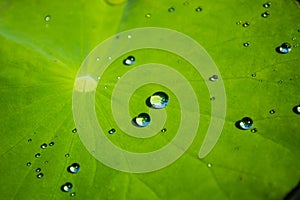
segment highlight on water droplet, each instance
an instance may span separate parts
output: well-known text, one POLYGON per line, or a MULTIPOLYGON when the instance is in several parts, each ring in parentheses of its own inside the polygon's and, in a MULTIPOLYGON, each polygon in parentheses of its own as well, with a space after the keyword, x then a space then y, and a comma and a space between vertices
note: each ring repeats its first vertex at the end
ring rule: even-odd
POLYGON ((38 168, 34 171, 38 172, 41 172, 41 168, 38 168))
POLYGON ((207 164, 208 168, 211 168, 213 166, 211 165, 213 164, 209 163, 207 164))
POLYGON ((109 134, 113 134, 117 131, 113 128, 109 130, 108 132, 109 134))
POLYGON ((49 146, 54 146, 55 143, 53 141, 49 143, 49 146))
POLYGON ((298 105, 293 108, 294 113, 299 114, 300 114, 300 105, 298 105))
POLYGON ((255 128, 251 129, 252 134, 253 133, 256 133, 258 131, 256 130, 258 129, 255 128))
POLYGON ((273 109, 268 112, 271 114, 275 114, 275 110, 273 109))
POLYGON ((65 154, 66 159, 67 158, 70 157, 69 153, 65 154))
POLYGON ((163 133, 164 133, 168 130, 165 128, 164 128, 160 131, 163 133))
POLYGON ((260 15, 264 18, 266 18, 270 16, 270 12, 268 11, 266 11, 260 15))
POLYGON ((262 7, 267 8, 271 7, 271 2, 267 2, 262 5, 264 6, 262 7))
POLYGON ((245 47, 247 47, 251 44, 248 42, 247 42, 243 43, 244 48, 245 47))
POLYGON ((51 16, 50 15, 46 15, 44 19, 47 23, 48 22, 51 20, 51 16))
POLYGON ((245 28, 250 26, 250 22, 246 22, 243 24, 243 28, 244 26, 245 28))
POLYGON ((218 79, 218 75, 214 75, 210 77, 209 80, 213 82, 217 81, 218 79))
POLYGON ((151 14, 150 13, 146 13, 145 16, 147 18, 151 18, 151 14))
POLYGON ((69 195, 72 197, 76 196, 76 194, 77 193, 73 192, 69 195))

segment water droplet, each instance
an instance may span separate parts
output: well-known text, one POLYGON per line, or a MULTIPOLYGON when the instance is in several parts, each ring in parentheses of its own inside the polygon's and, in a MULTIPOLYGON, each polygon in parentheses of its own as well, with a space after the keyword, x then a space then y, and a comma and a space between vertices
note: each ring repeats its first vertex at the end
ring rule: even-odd
POLYGON ((253 133, 256 133, 258 131, 256 130, 258 129, 255 128, 251 129, 252 134, 253 133))
POLYGON ((80 169, 80 165, 78 163, 74 163, 67 168, 68 172, 69 172, 73 174, 79 173, 78 172, 80 169))
POLYGON ((283 80, 279 80, 278 83, 281 84, 283 83, 283 80))
POLYGON ((38 168, 34 171, 38 172, 41 172, 41 168, 38 168))
POLYGON ((149 102, 152 108, 159 109, 164 108, 168 105, 169 101, 169 96, 164 92, 163 92, 159 91, 161 92, 156 92, 150 97, 149 102))
POLYGON ((39 175, 38 173, 36 177, 40 179, 43 178, 44 174, 43 173, 39 173, 39 175))
POLYGON ((300 105, 298 105, 294 107, 293 110, 296 114, 300 114, 300 105))
POLYGON ((73 186, 72 183, 68 182, 65 183, 65 184, 61 186, 61 190, 64 192, 68 192, 72 190, 73 186))
POLYGON ((31 162, 28 162, 27 161, 26 166, 30 167, 28 166, 31 166, 31 162))
POLYGON ((76 196, 76 194, 77 193, 73 192, 69 195, 72 197, 76 196))
POLYGON ((239 25, 243 22, 241 21, 237 21, 236 24, 239 25))
POLYGON ((266 11, 260 15, 264 18, 266 18, 270 16, 270 15, 269 11, 266 11))
POLYGON ((275 110, 273 109, 268 112, 271 114, 275 114, 275 110))
POLYGON ((50 142, 49 145, 50 146, 54 146, 55 143, 54 142, 50 142))
POLYGON ((149 115, 150 114, 144 113, 142 113, 138 115, 139 116, 133 119, 133 120, 137 126, 141 127, 145 127, 149 125, 151 121, 151 119, 149 115))
POLYGON ((48 164, 48 161, 44 161, 44 164, 48 164))
POLYGON ((146 13, 145 16, 147 18, 151 18, 151 14, 150 13, 146 13))
POLYGON ((215 97, 210 97, 210 100, 213 101, 215 100, 215 97))
POLYGON ((108 132, 109 134, 113 134, 117 131, 113 128, 109 130, 108 132))
POLYGON ((96 61, 100 61, 100 57, 98 57, 97 56, 96 61))
POLYGON ((77 129, 75 127, 72 131, 73 133, 77 133, 77 129))
POLYGON ((36 156, 34 157, 38 158, 42 155, 39 153, 38 153, 34 155, 36 156))
POLYGON ((174 12, 175 10, 175 8, 174 7, 170 7, 168 10, 168 12, 174 12))
POLYGON ((45 143, 40 146, 43 150, 44 149, 47 147, 47 144, 45 143))
POLYGON ((113 58, 110 56, 107 58, 110 60, 113 58))
POLYGON ((202 8, 200 7, 198 7, 194 10, 197 12, 201 12, 202 10, 202 8))
POLYGON ((131 37, 133 36, 129 34, 127 37, 129 39, 133 38, 131 37))
POLYGON ((251 25, 250 24, 249 22, 245 22, 243 25, 243 27, 247 27, 251 25))
POLYGON ((135 57, 133 56, 128 56, 127 58, 123 60, 123 64, 126 65, 131 66, 129 65, 133 65, 135 62, 135 57))
POLYGON ((214 75, 210 77, 209 80, 213 82, 217 81, 218 79, 218 75, 214 75))
POLYGON ((164 128, 160 131, 163 133, 164 133, 168 130, 165 128, 164 128))
POLYGON ((99 76, 96 78, 99 80, 102 78, 99 76))
POLYGON ((256 73, 254 73, 250 76, 255 77, 256 77, 256 73))
POLYGON ((286 43, 282 43, 281 46, 277 47, 276 50, 277 52, 282 54, 286 54, 290 52, 292 47, 291 46, 289 43, 285 42, 286 43))
POLYGON ((263 6, 264 8, 268 8, 271 7, 271 2, 266 2, 268 3, 264 3, 263 6))
POLYGON ((51 20, 51 16, 50 15, 46 15, 44 19, 45 19, 45 21, 49 22, 51 20))
POLYGON ((66 155, 65 153, 65 157, 68 158, 70 156, 68 152, 66 155))
POLYGON ((296 39, 296 37, 292 37, 292 40, 295 41, 296 39))
POLYGON ((252 128, 253 124, 253 120, 252 119, 248 117, 243 117, 245 118, 241 118, 243 119, 239 121, 239 125, 241 129, 246 130, 247 130, 251 128, 252 128))
POLYGON ((30 137, 28 140, 29 143, 33 141, 32 140, 30 137))
POLYGON ((213 166, 211 165, 213 164, 209 163, 206 165, 210 168, 213 166))
POLYGON ((299 44, 294 44, 293 47, 295 47, 295 48, 299 46, 299 44))
POLYGON ((248 42, 244 43, 243 44, 244 47, 247 47, 251 44, 248 42))

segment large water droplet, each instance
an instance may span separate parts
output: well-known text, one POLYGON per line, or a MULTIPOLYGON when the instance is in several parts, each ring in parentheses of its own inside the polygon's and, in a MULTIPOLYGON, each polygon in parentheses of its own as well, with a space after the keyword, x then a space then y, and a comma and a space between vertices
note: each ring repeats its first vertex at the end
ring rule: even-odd
POLYGON ((45 21, 49 22, 51 20, 51 16, 50 15, 46 15, 44 19, 45 19, 45 21))
POLYGON ((39 179, 43 178, 44 174, 43 173, 39 173, 38 175, 37 173, 37 178, 39 178, 39 179))
POLYGON ((35 156, 37 158, 38 158, 42 155, 40 153, 36 153, 35 156))
POLYGON ((113 128, 109 130, 108 132, 109 134, 113 134, 117 131, 113 128))
POLYGON ((280 45, 282 46, 277 47, 276 50, 278 53, 285 54, 289 53, 291 51, 292 47, 289 43, 285 42, 280 45))
POLYGON ((150 98, 150 103, 152 108, 159 109, 166 107, 169 103, 169 98, 167 94, 163 92, 157 92, 153 94, 150 98))
POLYGON ((76 174, 80 169, 80 165, 78 163, 74 163, 67 168, 68 172, 73 173, 71 174, 76 174))
POLYGON ((125 65, 129 65, 127 66, 132 65, 135 63, 135 57, 131 56, 128 56, 127 58, 123 60, 123 64, 125 65))
POLYGON ((244 130, 246 130, 251 129, 253 125, 253 121, 252 119, 248 117, 246 117, 242 118, 239 122, 238 120, 238 127, 244 130))
POLYGON ((151 119, 149 115, 150 114, 144 113, 142 113, 138 115, 139 116, 133 119, 133 120, 136 125, 140 127, 145 127, 149 125, 151 121, 151 119))
POLYGON ((293 110, 296 114, 300 114, 300 105, 298 105, 294 107, 293 110))
POLYGON ((44 142, 41 146, 42 149, 45 149, 47 146, 46 142, 45 144, 44 142))
POLYGON ((73 186, 72 183, 68 182, 65 183, 65 184, 61 186, 61 190, 64 192, 68 192, 72 190, 73 186))
POLYGON ((260 15, 264 18, 266 18, 270 16, 270 15, 269 11, 266 11, 260 15))

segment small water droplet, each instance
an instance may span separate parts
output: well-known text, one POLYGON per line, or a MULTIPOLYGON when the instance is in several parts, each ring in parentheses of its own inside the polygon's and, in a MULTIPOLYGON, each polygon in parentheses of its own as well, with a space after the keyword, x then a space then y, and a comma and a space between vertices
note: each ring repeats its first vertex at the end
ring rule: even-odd
POLYGON ((72 197, 76 196, 76 194, 77 193, 73 192, 69 195, 72 197))
POLYGON ((75 174, 78 173, 80 169, 80 165, 78 163, 74 163, 67 168, 68 172, 73 173, 71 174, 75 174))
POLYGON ((96 61, 100 61, 100 57, 98 57, 97 56, 96 61))
POLYGON ((236 24, 238 25, 242 24, 242 21, 237 21, 236 24))
POLYGON ((264 3, 263 6, 264 8, 268 8, 271 7, 271 2, 266 2, 268 3, 264 3))
POLYGON ((251 44, 248 42, 244 43, 243 44, 244 47, 247 47, 251 44))
POLYGON ((244 28, 245 26, 245 28, 250 26, 250 23, 249 22, 245 22, 243 25, 244 28))
POLYGON ((210 77, 209 80, 213 82, 217 81, 218 79, 218 75, 214 75, 210 77))
POLYGON ((254 73, 250 76, 255 77, 256 77, 256 73, 254 73))
POLYGON ((113 134, 117 131, 113 128, 109 130, 108 132, 109 134, 113 134))
POLYGON ((123 60, 123 64, 129 66, 134 64, 135 62, 135 57, 133 56, 128 56, 127 58, 123 60))
POLYGON ((65 153, 65 157, 68 158, 70 156, 68 152, 66 155, 65 153))
POLYGON ((106 89, 107 89, 107 86, 103 87, 106 89))
POLYGON ((99 76, 96 78, 99 80, 102 78, 99 76))
POLYGON ((42 155, 40 153, 36 153, 35 156, 37 158, 38 158, 42 155))
POLYGON ((67 182, 61 186, 61 190, 64 192, 68 192, 72 190, 73 186, 72 183, 68 182, 67 182))
POLYGON ((210 100, 213 101, 215 100, 215 97, 210 97, 210 100))
POLYGON ((293 110, 296 114, 300 114, 300 105, 298 105, 294 107, 293 110))
POLYGON ((295 41, 296 39, 296 37, 292 37, 292 40, 295 41))
POLYGON ((77 133, 77 129, 75 127, 72 131, 73 133, 77 133))
POLYGON ((260 15, 264 18, 266 18, 270 16, 270 15, 269 11, 266 11, 260 15))
POLYGON ((151 14, 150 13, 146 13, 145 16, 147 18, 151 18, 151 14))
POLYGON ((294 44, 293 47, 295 47, 295 48, 299 46, 299 44, 294 44))
POLYGON ((44 174, 43 173, 39 173, 39 175, 38 173, 36 177, 40 179, 43 178, 44 174))
POLYGON ((38 168, 34 171, 38 172, 41 172, 41 168, 38 168))
POLYGON ((48 161, 44 161, 44 164, 48 164, 48 161))
POLYGON ((129 39, 133 38, 131 37, 133 36, 129 34, 127 37, 129 39))
POLYGON ((281 84, 283 83, 283 80, 279 80, 278 83, 281 84))
POLYGON ((273 109, 268 112, 271 114, 275 114, 275 110, 273 109))
POLYGON ((182 4, 185 6, 189 5, 190 3, 187 1, 186 1, 182 4))
POLYGON ((175 10, 175 8, 174 7, 170 7, 168 10, 168 12, 174 12, 175 10))
POLYGON ((45 19, 45 21, 49 22, 51 20, 51 16, 50 15, 46 15, 44 19, 45 19))
POLYGON ((27 161, 26 166, 30 167, 28 166, 31 166, 31 162, 28 162, 27 161))
POLYGON ((213 164, 209 163, 206 165, 210 168, 213 166, 211 165, 213 164))
POLYGON ((28 140, 29 143, 33 141, 32 140, 30 137, 28 140))
POLYGON ((118 81, 121 77, 119 76, 117 77, 118 81))
POLYGON ((165 128, 164 128, 160 131, 163 133, 164 133, 168 130, 165 128))
POLYGON ((200 7, 198 7, 194 10, 197 12, 201 12, 202 10, 202 8, 200 7))
POLYGON ((239 122, 239 125, 241 129, 246 130, 250 129, 250 127, 251 129, 253 125, 253 121, 252 119, 248 117, 246 117, 242 118, 239 122))
POLYGON ((50 142, 49 145, 50 146, 54 146, 55 143, 54 142, 50 142))
POLYGON ((282 46, 277 47, 276 50, 277 52, 282 54, 286 54, 290 52, 292 48, 290 44, 286 42, 285 42, 280 45, 282 46))
POLYGON ((256 133, 258 131, 256 130, 258 129, 255 128, 251 129, 252 134, 253 133, 256 133))
POLYGON ((47 144, 45 143, 43 143, 40 147, 43 149, 47 148, 47 144))

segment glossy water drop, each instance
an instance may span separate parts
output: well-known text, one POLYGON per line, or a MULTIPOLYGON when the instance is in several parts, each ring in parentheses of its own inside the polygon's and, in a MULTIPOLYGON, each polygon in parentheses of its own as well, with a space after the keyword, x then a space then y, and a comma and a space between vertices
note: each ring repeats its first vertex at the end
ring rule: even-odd
POLYGON ((164 133, 168 130, 165 128, 164 128, 160 131, 163 133, 164 133))
POLYGON ((47 144, 45 143, 43 143, 40 147, 43 149, 47 148, 47 144))
POLYGON ((135 57, 133 56, 128 56, 127 58, 123 60, 123 64, 126 65, 131 66, 129 65, 133 65, 135 62, 135 57))
POLYGON ((76 194, 77 193, 73 192, 69 195, 72 197, 76 196, 76 194))
POLYGON ((253 125, 253 121, 252 119, 248 117, 244 117, 243 119, 239 121, 239 124, 240 128, 244 129, 245 130, 251 129, 253 125))
POLYGON ((113 128, 109 130, 108 132, 109 134, 113 134, 117 131, 113 128))
POLYGON ((299 44, 294 44, 293 47, 295 47, 295 48, 299 46, 299 44))
POLYGON ((237 21, 236 24, 239 25, 243 22, 241 21, 237 21))
POLYGON ((264 18, 266 18, 270 16, 270 15, 269 11, 266 11, 260 15, 264 18))
POLYGON ((29 143, 33 141, 32 140, 30 137, 28 140, 29 143))
POLYGON ((250 26, 250 23, 249 22, 245 22, 243 25, 244 28, 245 26, 245 28, 250 26))
POLYGON ((271 114, 275 114, 275 110, 273 109, 268 112, 271 114))
POLYGON ((65 153, 65 157, 68 158, 70 156, 68 152, 66 155, 65 153))
POLYGON ((27 161, 26 166, 30 167, 28 166, 31 166, 31 162, 28 162, 27 161))
POLYGON ((252 134, 253 133, 256 133, 258 131, 256 130, 258 129, 255 128, 251 129, 252 134))
POLYGON ((286 54, 290 52, 292 48, 290 44, 286 42, 285 42, 280 45, 282 46, 277 47, 276 50, 277 52, 282 54, 286 54))
POLYGON ((43 173, 39 173, 39 175, 38 173, 36 177, 40 179, 43 178, 44 174, 43 173))
POLYGON ((77 129, 75 127, 72 131, 73 133, 77 133, 77 129))
POLYGON ((137 126, 141 127, 145 127, 149 125, 151 121, 151 119, 149 115, 150 114, 144 113, 142 113, 137 116, 139 117, 134 118, 134 121, 137 126))
POLYGON ((74 163, 67 168, 68 172, 69 172, 73 174, 79 173, 78 172, 80 169, 80 165, 78 163, 74 163))
POLYGON ((263 6, 264 8, 268 8, 271 7, 271 2, 266 2, 268 3, 264 3, 263 6))
POLYGON ((34 171, 38 172, 41 172, 41 168, 38 168, 34 171))
POLYGON ((129 39, 133 38, 131 37, 133 36, 129 34, 127 37, 129 39))
POLYGON ((210 97, 210 100, 213 101, 217 98, 214 97, 210 97))
POLYGON ((145 16, 147 18, 151 18, 151 14, 150 13, 146 13, 145 16))
POLYGON ((300 105, 298 105, 294 107, 293 110, 296 114, 300 114, 300 105))
POLYGON ((49 22, 51 20, 51 16, 50 15, 46 15, 44 19, 45 19, 46 22, 49 22))
POLYGON ((254 73, 250 75, 253 77, 256 77, 256 73, 254 73))
POLYGON ((213 164, 209 163, 207 164, 208 168, 211 168, 213 166, 211 165, 213 164))
POLYGON ((40 153, 36 153, 35 156, 37 158, 38 158, 42 155, 40 153))
POLYGON ((213 82, 217 81, 218 79, 218 75, 214 75, 210 77, 209 80, 213 82))
POLYGON ((152 108, 158 109, 165 108, 169 103, 169 97, 166 93, 162 92, 155 92, 150 98, 150 103, 152 108))
POLYGON ((44 161, 44 164, 48 164, 48 161, 44 161))
POLYGON ((244 45, 242 46, 247 47, 251 45, 249 44, 251 43, 247 42, 242 44, 244 45))
POLYGON ((98 57, 97 56, 96 61, 100 61, 100 57, 98 57))
POLYGON ((61 186, 61 190, 64 192, 68 192, 72 190, 73 186, 72 183, 68 182, 65 183, 65 184, 61 186))
POLYGON ((170 7, 168 10, 168 12, 174 12, 175 10, 175 8, 174 7, 170 7))
POLYGON ((296 39, 296 37, 292 37, 292 40, 295 41, 296 39))
POLYGON ((54 146, 55 143, 54 142, 50 142, 49 145, 50 146, 54 146))
POLYGON ((200 7, 198 7, 194 10, 197 12, 201 12, 202 10, 202 8, 200 7))

